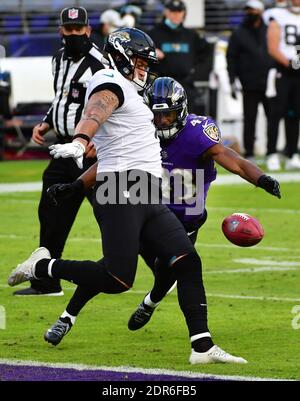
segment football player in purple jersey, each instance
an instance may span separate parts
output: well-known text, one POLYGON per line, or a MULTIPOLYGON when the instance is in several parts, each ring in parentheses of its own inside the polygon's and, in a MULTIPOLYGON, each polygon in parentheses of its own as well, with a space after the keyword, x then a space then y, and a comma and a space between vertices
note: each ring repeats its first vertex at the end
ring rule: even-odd
MULTIPOLYGON (((205 223, 207 216, 205 205, 207 195, 210 185, 216 178, 215 162, 233 173, 237 174, 254 185, 262 188, 274 196, 281 198, 279 184, 274 178, 265 175, 262 170, 230 149, 221 144, 220 131, 215 121, 208 117, 188 114, 188 109, 186 93, 181 84, 169 77, 162 77, 156 79, 151 87, 144 94, 144 99, 153 112, 156 132, 161 141, 162 155, 162 165, 166 174, 184 176, 183 185, 189 187, 187 193, 191 194, 192 203, 185 196, 183 202, 176 202, 173 197, 168 206, 182 223, 192 243, 196 242, 199 228, 205 223), (202 172, 202 187, 198 188, 196 184, 198 171, 202 172), (197 198, 200 198, 202 207, 194 213, 197 198), (195 193, 190 192, 190 188, 200 189, 195 193)), ((163 264, 151 250, 141 246, 140 253, 153 272, 155 277, 154 287, 144 298, 127 323, 130 330, 137 330, 144 326, 150 319, 156 307, 168 292, 174 287, 176 280, 174 273, 170 267, 163 264)), ((55 203, 80 191, 86 190, 96 184, 96 172, 97 168, 96 164, 71 184, 57 184, 49 188, 48 193, 55 203)))

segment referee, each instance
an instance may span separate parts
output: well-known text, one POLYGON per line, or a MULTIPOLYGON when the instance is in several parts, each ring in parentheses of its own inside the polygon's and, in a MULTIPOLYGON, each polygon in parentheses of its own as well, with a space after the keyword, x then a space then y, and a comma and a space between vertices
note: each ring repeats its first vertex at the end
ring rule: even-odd
MULTIPOLYGON (((44 142, 43 136, 52 128, 57 136, 57 143, 61 144, 71 142, 75 128, 81 117, 84 106, 84 101, 88 82, 94 73, 103 68, 103 55, 99 50, 90 40, 91 29, 89 25, 87 11, 81 7, 70 7, 62 10, 60 16, 60 33, 62 37, 63 46, 53 58, 52 63, 55 97, 49 110, 43 121, 33 129, 32 140, 41 146, 44 142)), ((53 256, 60 259, 67 238, 84 197, 80 195, 54 206, 49 199, 46 192, 51 185, 62 182, 67 183, 71 182, 82 174, 82 170, 78 167, 72 158, 64 159, 52 159, 43 174, 43 187, 38 210, 40 225, 40 245, 49 248, 53 256)), ((14 295, 63 295, 59 279, 31 280, 31 287, 14 292, 14 295)), ((94 149, 92 145, 87 149, 83 164, 84 171, 96 161, 94 149)), ((92 192, 87 190, 86 195, 90 203, 92 192)))

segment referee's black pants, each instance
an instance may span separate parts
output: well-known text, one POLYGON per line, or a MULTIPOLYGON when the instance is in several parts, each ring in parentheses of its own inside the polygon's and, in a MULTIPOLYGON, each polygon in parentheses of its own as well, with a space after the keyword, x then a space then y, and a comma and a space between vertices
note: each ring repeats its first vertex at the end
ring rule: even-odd
MULTIPOLYGON (((62 254, 66 241, 79 209, 84 199, 85 195, 77 194, 64 202, 60 202, 55 207, 47 194, 47 190, 51 185, 59 183, 69 183, 75 180, 87 169, 96 162, 96 158, 88 158, 84 159, 83 169, 79 169, 72 158, 60 159, 52 159, 43 174, 43 186, 38 211, 40 226, 40 245, 49 249, 50 253, 53 258, 60 258, 62 254)), ((56 279, 44 278, 45 279, 31 281, 31 287, 39 291, 56 292, 61 291, 60 280, 56 279)), ((92 190, 86 192, 87 199, 92 203, 92 190)))
POLYGON ((296 71, 290 71, 282 69, 279 69, 276 79, 276 96, 269 99, 269 112, 267 136, 268 137, 267 150, 267 155, 269 155, 276 152, 280 120, 289 115, 289 127, 286 131, 286 156, 290 158, 297 152, 298 141, 299 137, 300 104, 300 70, 296 71))
POLYGON ((245 151, 245 157, 254 157, 254 148, 256 127, 256 123, 258 108, 259 104, 262 103, 266 116, 268 116, 268 101, 265 95, 265 91, 253 90, 243 90, 243 113, 244 117, 243 134, 243 143, 245 151))
MULTIPOLYGON (((183 226, 166 205, 158 204, 110 204, 100 205, 97 201, 93 201, 94 213, 101 231, 103 257, 99 262, 87 261, 57 260, 52 263, 52 277, 71 281, 78 286, 66 310, 72 315, 75 307, 80 305, 78 312, 89 300, 100 292, 109 293, 121 293, 132 287, 135 278, 139 251, 142 243, 149 247, 161 261, 174 269, 179 303, 187 322, 190 336, 208 331, 207 322, 207 309, 205 292, 202 279, 202 270, 201 261, 183 226)), ((45 259, 37 263, 36 277, 47 277, 49 261, 45 259)), ((96 184, 94 191, 98 189, 96 184)))

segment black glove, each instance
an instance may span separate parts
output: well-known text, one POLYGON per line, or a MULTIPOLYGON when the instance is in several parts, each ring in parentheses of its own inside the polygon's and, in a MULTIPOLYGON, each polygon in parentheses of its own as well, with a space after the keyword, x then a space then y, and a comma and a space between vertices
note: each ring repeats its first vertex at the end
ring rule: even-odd
POLYGON ((76 194, 84 194, 84 184, 82 180, 78 179, 71 183, 62 184, 58 183, 59 184, 54 184, 47 189, 47 194, 55 206, 57 206, 58 202, 60 200, 69 198, 76 194))
POLYGON ((259 177, 257 184, 257 186, 262 188, 269 193, 279 198, 280 200, 281 196, 280 189, 280 185, 278 181, 270 176, 264 175, 263 175, 259 177))

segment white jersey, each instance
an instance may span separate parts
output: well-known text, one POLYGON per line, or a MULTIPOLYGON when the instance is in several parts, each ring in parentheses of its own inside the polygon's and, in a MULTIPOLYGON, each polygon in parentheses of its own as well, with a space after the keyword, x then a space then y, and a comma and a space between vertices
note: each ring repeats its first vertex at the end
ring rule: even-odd
POLYGON ((159 140, 155 135, 155 128, 153 124, 153 113, 145 103, 131 82, 122 76, 118 71, 111 69, 97 71, 90 81, 87 92, 86 101, 96 91, 101 88, 110 89, 117 94, 121 103, 117 109, 113 111, 110 117, 100 126, 93 139, 97 151, 98 167, 97 172, 117 172, 137 169, 148 172, 157 177, 161 177, 161 159, 160 152, 161 150, 159 140))
POLYGON ((271 20, 275 20, 281 29, 280 47, 280 51, 284 54, 287 59, 291 60, 297 57, 297 48, 296 50, 297 36, 300 36, 300 14, 293 13, 286 8, 280 8, 277 7, 266 10, 263 15, 264 20, 267 25, 269 24, 271 20))

